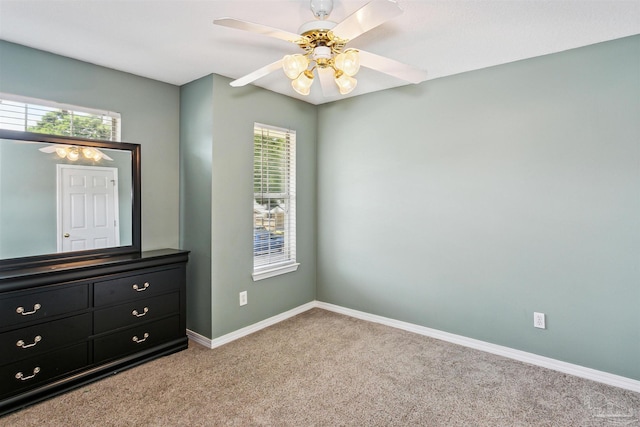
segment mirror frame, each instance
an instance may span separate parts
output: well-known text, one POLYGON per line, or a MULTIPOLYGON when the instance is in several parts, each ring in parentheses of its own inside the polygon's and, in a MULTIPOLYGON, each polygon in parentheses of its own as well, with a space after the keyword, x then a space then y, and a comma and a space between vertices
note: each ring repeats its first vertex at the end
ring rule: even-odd
POLYGON ((127 246, 120 246, 108 248, 37 255, 17 258, 0 259, 0 269, 5 270, 19 268, 36 267, 44 265, 76 262, 122 255, 137 254, 141 253, 141 146, 138 144, 100 140, 92 140, 80 138, 35 133, 0 129, 0 139, 73 145, 127 151, 131 152, 131 161, 132 187, 131 191, 132 201, 132 244, 127 246))

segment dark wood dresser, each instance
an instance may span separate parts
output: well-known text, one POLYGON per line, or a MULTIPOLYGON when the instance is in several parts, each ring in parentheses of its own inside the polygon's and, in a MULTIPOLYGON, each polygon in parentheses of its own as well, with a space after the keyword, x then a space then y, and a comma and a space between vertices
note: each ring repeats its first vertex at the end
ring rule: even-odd
POLYGON ((14 269, 0 272, 0 415, 4 414, 161 356, 167 355, 187 348, 186 325, 186 275, 187 251, 167 249, 128 255, 121 255, 89 260, 14 269))

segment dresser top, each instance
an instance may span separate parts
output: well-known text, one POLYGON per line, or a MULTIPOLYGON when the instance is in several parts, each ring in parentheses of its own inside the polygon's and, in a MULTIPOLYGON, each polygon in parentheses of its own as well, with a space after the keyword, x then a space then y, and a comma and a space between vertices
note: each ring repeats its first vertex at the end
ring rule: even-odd
POLYGON ((70 280, 79 275, 89 275, 97 273, 102 274, 107 274, 129 269, 175 262, 187 262, 189 251, 173 249, 160 249, 124 255, 98 257, 90 259, 65 263, 66 262, 44 265, 28 266, 0 271, 0 291, 4 290, 6 285, 25 280, 31 281, 41 277, 60 276, 60 280, 70 280))

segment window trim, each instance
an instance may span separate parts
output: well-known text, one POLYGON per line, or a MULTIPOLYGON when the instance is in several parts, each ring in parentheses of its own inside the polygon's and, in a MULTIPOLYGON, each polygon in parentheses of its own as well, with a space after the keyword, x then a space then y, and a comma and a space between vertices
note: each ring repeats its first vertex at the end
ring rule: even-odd
MULTIPOLYGON (((288 231, 293 240, 292 257, 283 261, 255 266, 256 255, 254 254, 252 258, 254 264, 252 275, 253 281, 261 280, 291 272, 297 271, 300 264, 297 260, 296 239, 297 232, 296 227, 296 134, 295 130, 287 129, 255 122, 253 130, 253 140, 254 154, 256 145, 255 140, 256 130, 271 130, 289 135, 292 139, 292 143, 287 149, 289 153, 291 165, 288 170, 288 181, 293 184, 293 190, 286 193, 289 201, 290 212, 289 215, 292 215, 288 222, 288 231)), ((253 193, 253 198, 254 207, 256 201, 255 194, 253 193)), ((255 217, 252 224, 255 230, 255 217)), ((255 157, 254 159, 254 174, 255 172, 255 157)))
POLYGON ((280 275, 285 274, 291 272, 297 271, 298 267, 301 264, 298 262, 289 262, 279 266, 271 265, 254 270, 252 274, 253 281, 257 281, 280 275))

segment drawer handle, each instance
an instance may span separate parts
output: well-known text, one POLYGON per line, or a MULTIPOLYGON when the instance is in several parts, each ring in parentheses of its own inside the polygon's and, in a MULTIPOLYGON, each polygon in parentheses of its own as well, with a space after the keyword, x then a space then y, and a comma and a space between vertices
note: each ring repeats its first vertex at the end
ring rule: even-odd
POLYGON ((145 282, 143 286, 144 287, 140 287, 136 284, 135 283, 132 287, 134 291, 141 292, 146 290, 149 288, 150 284, 149 282, 145 282))
POLYGON ((33 310, 29 312, 25 312, 25 311, 24 307, 18 307, 15 312, 24 316, 33 314, 37 312, 41 307, 42 306, 38 303, 36 303, 33 308, 33 310))
POLYGON ((133 342, 137 343, 141 343, 145 341, 149 337, 149 333, 144 332, 143 339, 139 339, 137 336, 133 336, 132 339, 133 342))
POLYGON ((149 311, 148 307, 144 307, 143 312, 144 313, 140 313, 136 310, 133 310, 132 313, 132 315, 137 317, 141 317, 145 316, 148 312, 149 311))
POLYGON ((16 373, 15 378, 19 380, 24 381, 34 378, 40 371, 40 369, 39 367, 35 367, 33 371, 33 374, 29 376, 23 376, 25 375, 21 372, 16 373))
POLYGON ((34 342, 31 344, 24 344, 26 343, 22 340, 17 341, 16 345, 24 349, 28 348, 33 347, 39 342, 43 339, 42 338, 40 335, 38 335, 34 338, 34 342))

